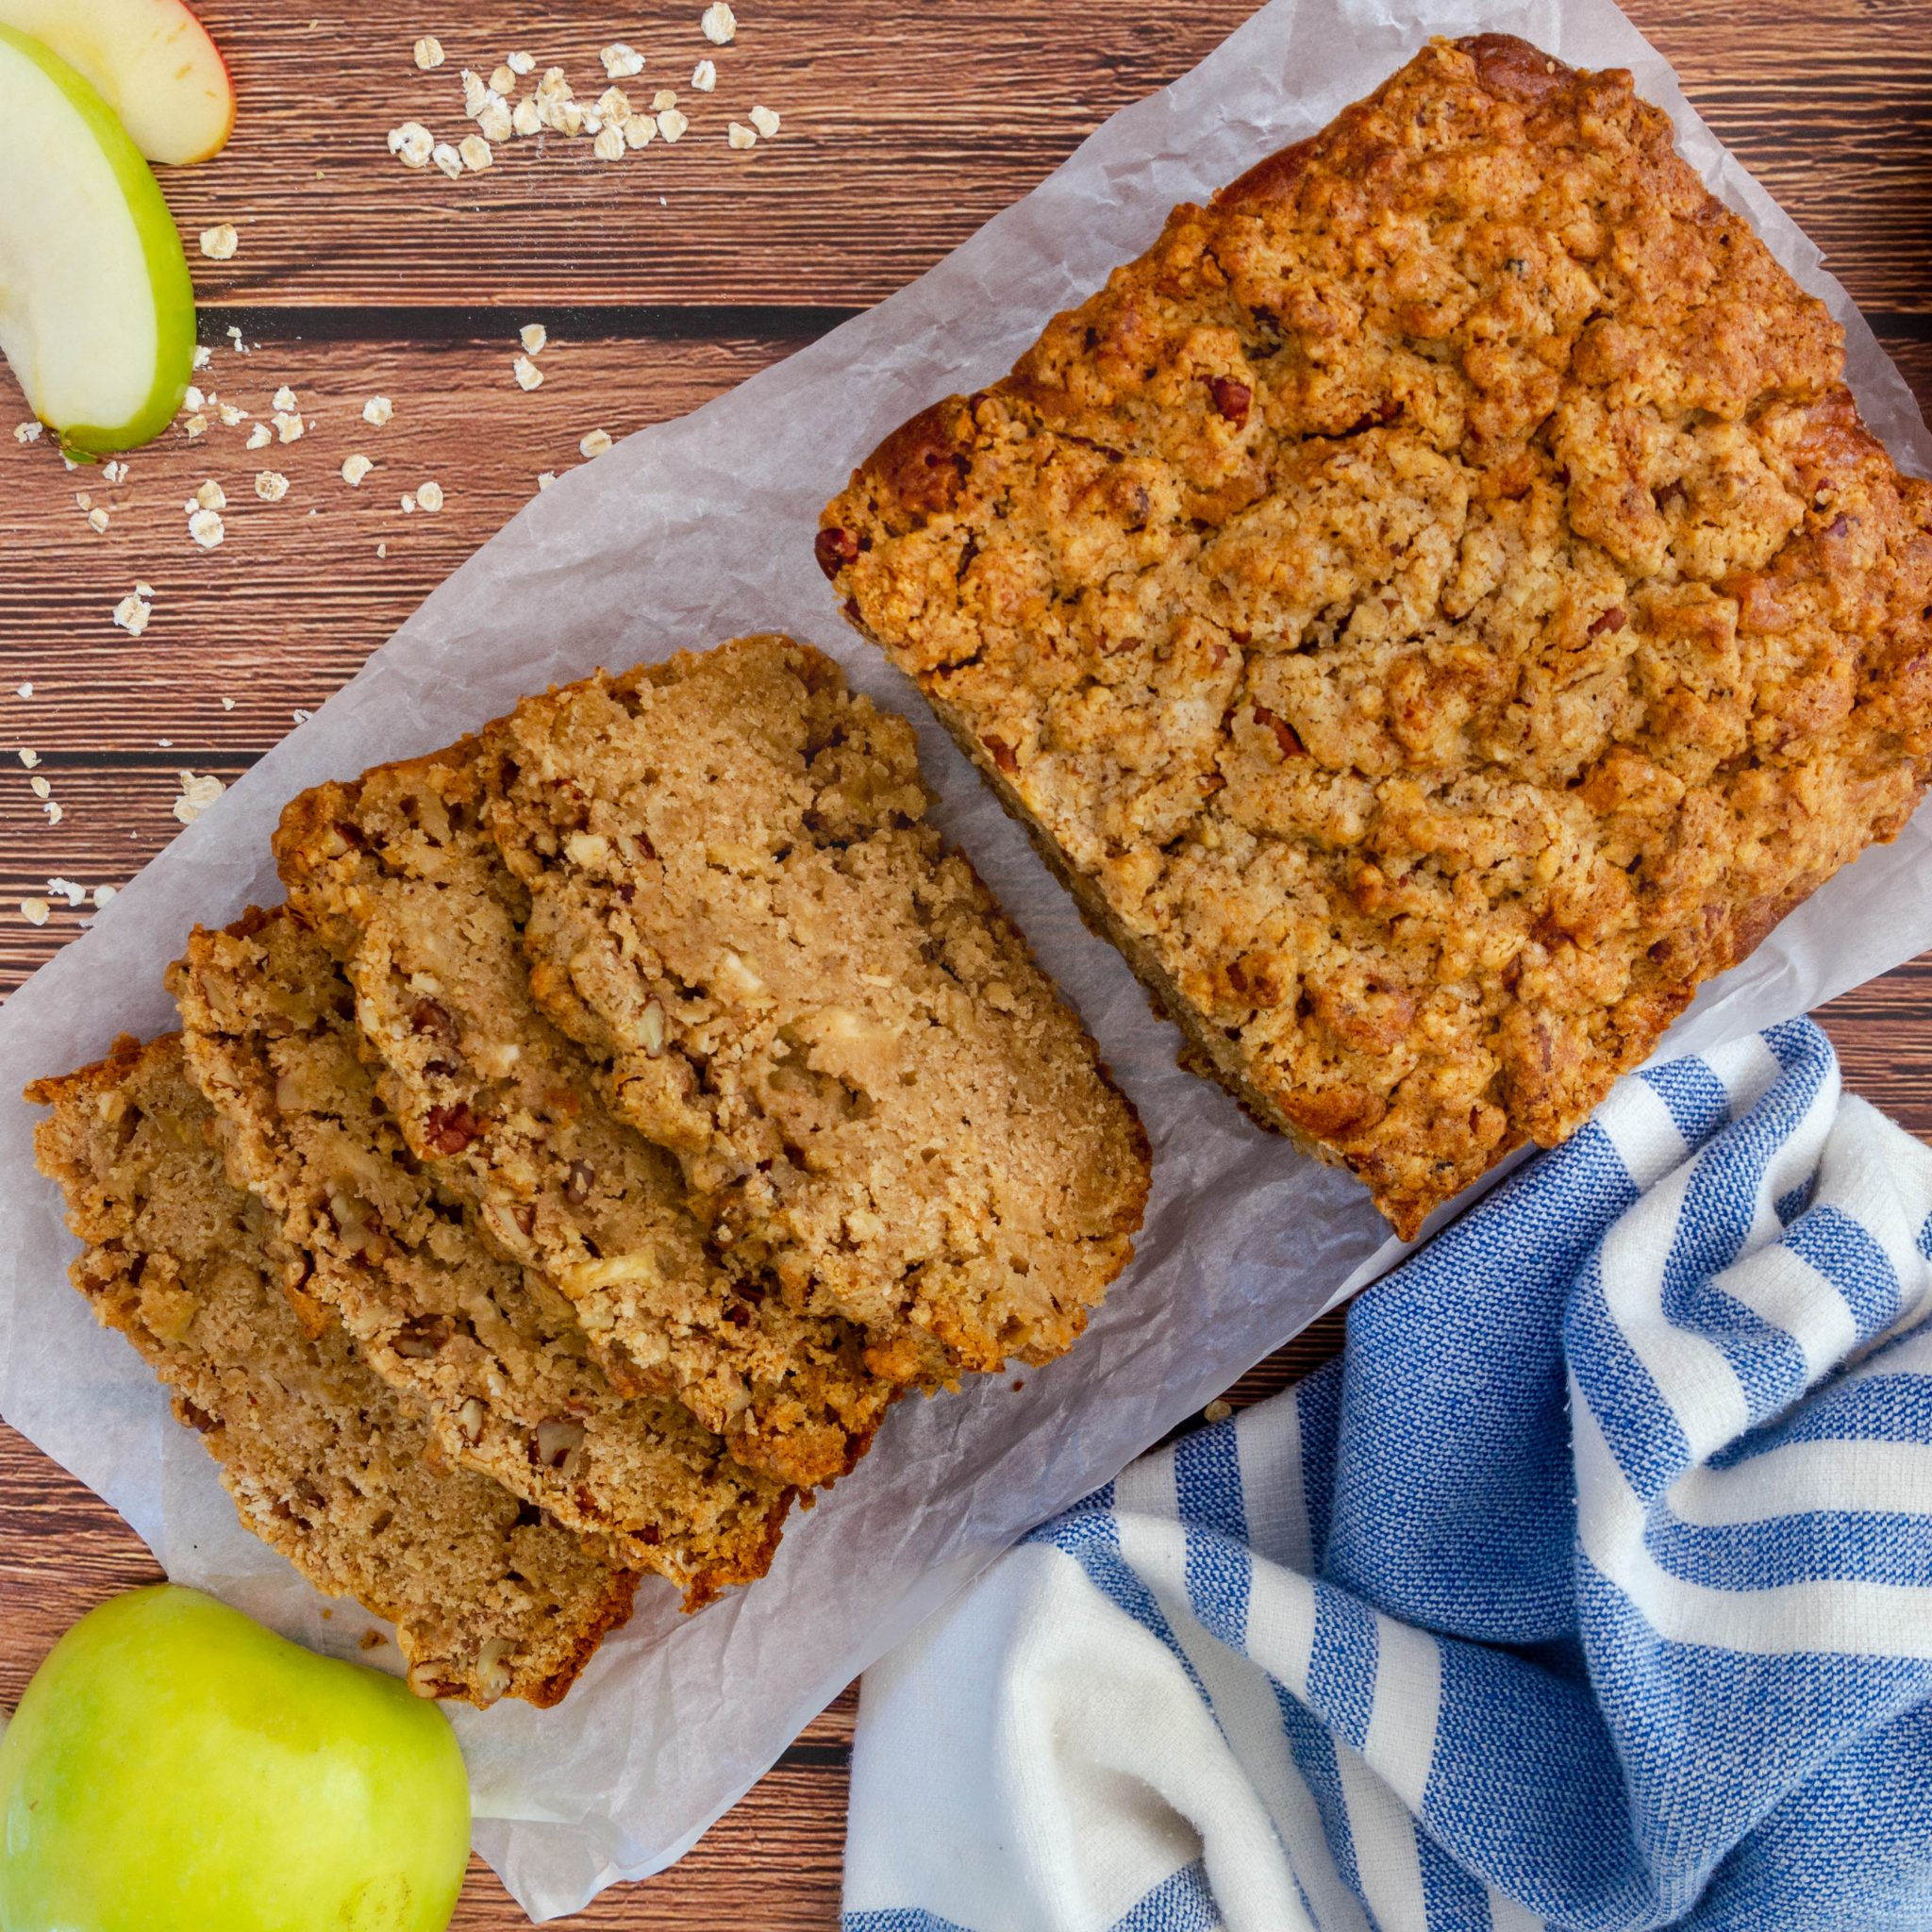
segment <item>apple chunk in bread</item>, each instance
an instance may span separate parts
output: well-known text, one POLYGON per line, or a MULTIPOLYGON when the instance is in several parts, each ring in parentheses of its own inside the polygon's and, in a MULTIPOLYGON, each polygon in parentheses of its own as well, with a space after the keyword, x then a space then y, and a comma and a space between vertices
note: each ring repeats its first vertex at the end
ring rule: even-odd
POLYGON ((180 165, 206 159, 223 148, 234 123, 235 94, 225 61, 194 14, 178 0, 0 0, 0 22, 41 41, 82 75, 113 108, 141 152, 151 161, 180 165))
POLYGON ((175 225, 147 165, 100 95, 73 69, 36 40, 0 25, 0 345, 36 416, 58 431, 64 448, 100 454, 146 442, 164 429, 181 404, 192 366, 195 326, 192 285, 175 225))

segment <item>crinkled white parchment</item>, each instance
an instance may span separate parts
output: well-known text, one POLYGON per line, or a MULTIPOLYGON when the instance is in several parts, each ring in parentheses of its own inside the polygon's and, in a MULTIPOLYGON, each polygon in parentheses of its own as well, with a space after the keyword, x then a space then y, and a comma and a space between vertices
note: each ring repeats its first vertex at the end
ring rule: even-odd
MULTIPOLYGON (((1398 1252, 1356 1183, 1253 1128, 1217 1090, 1176 1070, 1175 1041, 1110 950, 1094 940, 906 684, 845 630, 811 555, 818 509, 883 433, 933 399, 1002 374, 1045 323, 1151 242, 1172 204, 1205 195, 1371 89, 1433 32, 1515 31, 1576 66, 1625 65, 1675 119, 1684 153, 1847 325, 1852 375, 1869 422, 1910 467, 1932 468, 1932 441, 1907 390, 1810 245, 1687 107, 1666 65, 1607 0, 1274 0, 1187 77, 1111 119, 1066 165, 914 286, 686 419, 648 430, 561 479, 464 565, 326 707, 245 776, 0 1012, 0 1094, 97 1055, 121 1029, 150 1033, 173 1023, 160 974, 193 920, 215 924, 278 893, 265 853, 278 808, 303 786, 444 742, 535 687, 758 628, 787 628, 835 652, 859 686, 915 716, 944 818, 1082 1010, 1155 1141, 1156 1185, 1137 1260, 1073 1355, 1049 1368, 899 1408, 861 1469, 793 1526, 769 1580, 686 1621, 655 1581, 563 1706, 546 1714, 513 1706, 456 1717, 475 1782, 478 1846, 534 1916, 572 1911, 607 1883, 657 1871, 687 1849, 833 1694, 1020 1533, 1094 1486, 1398 1252)), ((367 1618, 343 1606, 331 1618, 287 1565, 242 1532, 195 1438, 170 1424, 155 1383, 122 1340, 99 1331, 62 1274, 70 1251, 54 1190, 32 1172, 29 1108, 0 1101, 0 1413, 122 1509, 175 1578, 200 1585, 316 1646, 350 1656, 367 1618)), ((1922 815, 1891 847, 1871 853, 1784 923, 1745 965, 1711 988, 1671 1036, 1670 1050, 1690 1051, 1807 1008, 1932 945, 1932 821, 1922 815)))

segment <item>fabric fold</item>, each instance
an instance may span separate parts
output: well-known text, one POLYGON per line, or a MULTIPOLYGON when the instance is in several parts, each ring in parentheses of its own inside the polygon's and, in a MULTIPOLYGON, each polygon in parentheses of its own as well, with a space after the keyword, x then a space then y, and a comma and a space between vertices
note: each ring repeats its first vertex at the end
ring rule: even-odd
POLYGON ((1465 1929, 1886 1931, 1932 1922, 1932 1152, 1841 1089, 1825 1036, 1801 1021, 1626 1079, 1573 1141, 1535 1161, 1351 1309, 1346 1355, 1284 1395, 1151 1455, 1011 1553, 866 1678, 855 1759, 846 1882, 846 1932, 1461 1931, 1465 1929))

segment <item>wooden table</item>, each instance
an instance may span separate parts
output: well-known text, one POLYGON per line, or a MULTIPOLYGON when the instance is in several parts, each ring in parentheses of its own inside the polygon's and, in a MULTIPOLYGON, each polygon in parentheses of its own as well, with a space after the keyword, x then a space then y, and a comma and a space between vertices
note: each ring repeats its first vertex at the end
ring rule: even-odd
MULTIPOLYGON (((688 410, 914 277, 1047 173, 1110 111, 1185 72, 1245 17, 1246 0, 864 5, 862 0, 744 0, 736 44, 708 48, 695 26, 701 0, 627 13, 573 0, 477 0, 408 13, 348 0, 206 0, 202 11, 234 68, 242 116, 225 155, 163 183, 191 245, 212 358, 202 387, 252 415, 192 439, 179 426, 110 485, 3 432, 26 412, 0 375, 0 490, 12 533, 0 566, 0 748, 30 747, 62 816, 53 824, 25 769, 0 780, 0 988, 10 988, 79 929, 62 895, 39 927, 18 909, 55 878, 120 885, 174 835, 182 772, 232 777, 325 699, 439 581, 601 426, 614 436, 688 410), (452 182, 391 159, 385 131, 414 117, 449 140, 463 134, 458 68, 488 70, 517 47, 565 67, 580 95, 604 87, 597 50, 621 39, 648 56, 632 97, 673 86, 693 125, 682 142, 603 164, 585 143, 514 146, 491 172, 452 182), (190 544, 182 504, 209 477, 225 486, 226 541, 206 554, 190 544), (248 452, 243 438, 287 383, 309 425, 300 441, 248 452), (781 110, 781 134, 748 155, 728 148, 724 126, 758 101, 781 110), (547 325, 542 388, 525 394, 511 378, 520 324, 547 325), (155 587, 153 623, 138 642, 108 621, 137 579, 155 587), (238 225, 241 250, 225 264, 200 259, 192 238, 221 220, 238 225), (433 477, 446 493, 441 512, 404 514, 400 495, 433 477), (417 72, 410 42, 436 32, 449 64, 417 72), (378 465, 358 491, 341 480, 343 458, 362 452, 378 465), (282 501, 258 500, 253 478, 266 469, 291 480, 282 501), (715 57, 718 92, 691 92, 692 63, 715 57), (387 427, 362 423, 364 399, 392 398, 387 427), (104 534, 90 529, 76 489, 110 513, 104 534)), ((1925 403, 1932 407, 1932 5, 1926 0, 1626 0, 1706 117, 1825 251, 1925 403)), ((778 1932, 835 1925, 852 1697, 848 1692, 675 1871, 604 1895, 581 1924, 778 1932)), ((0 1699, 10 1706, 53 1639, 92 1603, 157 1574, 142 1544, 80 1486, 0 1426, 0 1699)), ((1932 1136, 1932 955, 1827 1009, 1852 1083, 1919 1133, 1932 1136)), ((1237 1397, 1270 1391, 1338 1345, 1331 1321, 1242 1378, 1237 1397)), ((479 1865, 456 1924, 512 1926, 522 1917, 479 1865)))

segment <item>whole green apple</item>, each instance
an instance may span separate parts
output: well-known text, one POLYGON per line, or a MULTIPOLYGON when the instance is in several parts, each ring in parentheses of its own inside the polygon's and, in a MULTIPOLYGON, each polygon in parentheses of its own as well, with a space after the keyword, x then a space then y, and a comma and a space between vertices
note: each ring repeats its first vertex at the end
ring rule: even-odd
POLYGON ((70 1629, 43 1661, 0 1741, 0 1924, 8 1932, 442 1932, 453 1911, 468 1859, 469 1784, 454 1735, 439 1710, 383 1674, 306 1652, 202 1593, 167 1584, 132 1592, 100 1606, 70 1629))

